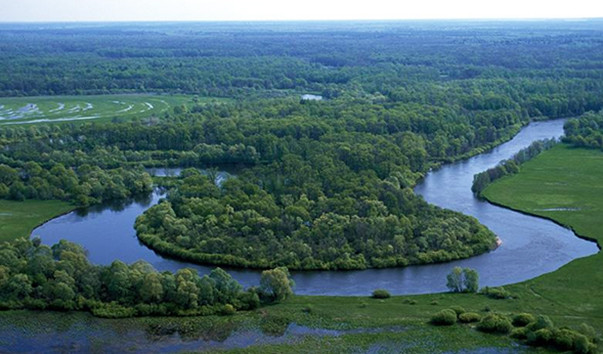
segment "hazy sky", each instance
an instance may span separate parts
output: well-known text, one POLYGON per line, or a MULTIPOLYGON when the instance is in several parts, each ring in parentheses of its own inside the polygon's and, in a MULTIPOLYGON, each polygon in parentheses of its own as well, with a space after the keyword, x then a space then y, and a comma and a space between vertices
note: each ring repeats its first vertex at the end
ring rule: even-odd
POLYGON ((254 20, 322 20, 355 19, 401 19, 482 18, 570 18, 603 17, 603 0, 408 0, 359 0, 338 1, 322 0, 291 1, 287 0, 0 0, 0 22, 43 21, 180 21, 254 20))

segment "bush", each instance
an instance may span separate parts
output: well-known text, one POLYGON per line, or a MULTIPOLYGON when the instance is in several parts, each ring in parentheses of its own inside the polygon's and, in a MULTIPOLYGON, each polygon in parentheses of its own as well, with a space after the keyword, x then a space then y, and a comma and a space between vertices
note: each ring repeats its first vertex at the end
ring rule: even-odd
POLYGON ((568 351, 574 349, 574 343, 577 339, 577 336, 583 336, 576 332, 566 328, 562 329, 556 330, 553 333, 552 339, 554 346, 558 349, 562 351, 568 351))
POLYGON ((229 304, 225 304, 222 308, 220 312, 224 315, 231 315, 235 314, 236 310, 233 305, 229 304))
POLYGON ((305 313, 309 314, 315 311, 314 310, 314 309, 312 305, 309 304, 307 305, 302 308, 302 312, 305 313))
POLYGON ((373 298, 380 299, 385 299, 390 297, 391 296, 389 292, 387 290, 383 289, 377 289, 373 291, 372 296, 373 298))
POLYGON ((252 310, 258 308, 260 305, 260 300, 258 295, 256 291, 254 290, 248 290, 243 293, 239 296, 239 300, 240 304, 239 308, 242 310, 252 310))
POLYGON ((466 311, 463 307, 459 306, 450 306, 449 308, 455 311, 456 315, 459 316, 461 314, 466 312, 466 311))
POLYGON ((579 353, 595 353, 596 351, 596 345, 595 345, 589 341, 587 337, 583 335, 579 335, 581 336, 576 337, 574 344, 574 352, 579 353))
POLYGON ((458 315, 458 317, 460 322, 465 323, 469 323, 478 322, 481 320, 481 316, 477 313, 473 312, 465 312, 458 315))
POLYGON ((515 315, 512 322, 513 326, 518 327, 524 327, 536 321, 535 317, 533 315, 526 313, 522 313, 515 315))
POLYGON ((579 326, 578 331, 578 332, 584 335, 588 338, 591 339, 595 339, 597 336, 597 334, 594 328, 591 326, 585 323, 583 323, 579 326))
POLYGON ((521 328, 514 328, 511 332, 510 336, 513 338, 521 340, 527 339, 528 329, 524 327, 519 327, 521 328))
POLYGON ((497 333, 506 334, 510 332, 512 328, 511 322, 504 316, 499 314, 490 314, 482 319, 478 325, 477 329, 483 332, 492 333, 497 333))
POLYGON ((510 293, 505 289, 502 287, 485 287, 479 292, 482 294, 494 299, 505 299, 511 297, 510 293))
POLYGON ((534 346, 544 346, 548 345, 552 338, 553 334, 551 330, 547 328, 542 328, 532 332, 527 333, 527 344, 534 346))
POLYGON ((443 325, 453 325, 455 322, 456 324, 457 316, 453 309, 445 309, 440 311, 433 315, 430 321, 431 324, 440 326, 443 325))
POLYGON ((535 321, 528 326, 529 330, 534 332, 540 329, 544 329, 544 328, 548 329, 552 329, 554 327, 553 323, 548 316, 540 315, 536 318, 536 321, 535 321))

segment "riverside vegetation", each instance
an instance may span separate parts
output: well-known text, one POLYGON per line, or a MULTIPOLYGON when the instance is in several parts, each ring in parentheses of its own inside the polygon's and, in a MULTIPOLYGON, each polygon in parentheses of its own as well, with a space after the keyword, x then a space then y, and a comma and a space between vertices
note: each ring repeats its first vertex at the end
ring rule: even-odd
MULTIPOLYGON (((357 269, 449 261, 486 252, 494 246, 494 235, 472 218, 428 205, 410 189, 430 168, 484 151, 512 137, 529 120, 574 116, 603 108, 598 21, 587 21, 569 29, 565 24, 495 24, 497 31, 475 24, 436 23, 428 32, 403 23, 375 23, 357 30, 347 23, 335 24, 327 31, 320 25, 259 24, 248 28, 238 24, 224 30, 223 25, 151 25, 154 31, 130 31, 128 25, 104 25, 97 28, 53 28, 43 32, 20 25, 1 26, 0 94, 7 96, 50 94, 88 94, 161 92, 191 94, 191 99, 158 116, 134 117, 128 121, 0 126, 0 197, 22 203, 39 203, 40 199, 62 200, 71 204, 55 204, 56 212, 149 192, 153 183, 142 167, 167 166, 177 167, 236 166, 240 172, 219 186, 193 169, 165 183, 170 190, 167 199, 140 216, 135 226, 141 240, 164 254, 205 263, 264 268, 287 266, 293 269, 357 269), (323 101, 299 100, 306 91, 323 95, 323 101), (209 95, 231 100, 202 102, 209 95)), ((143 264, 116 264, 105 268, 89 265, 78 246, 63 243, 51 249, 23 239, 5 247, 7 254, 2 281, 6 307, 88 309, 99 314, 147 314, 230 313, 256 302, 252 292, 234 292, 227 298, 210 301, 205 297, 219 286, 184 269, 180 275, 156 273, 143 264), (135 281, 146 278, 164 288, 164 308, 135 281), (72 260, 100 275, 95 286, 84 287, 72 260), (171 297, 163 284, 180 277, 183 298, 171 297), (101 278, 101 274, 114 274, 124 287, 109 291, 112 276, 101 278), (31 262, 43 261, 33 273, 31 262)), ((575 294, 553 282, 581 259, 550 275, 506 288, 516 299, 504 295, 501 301, 479 294, 446 294, 415 297, 421 305, 412 311, 410 323, 427 323, 430 313, 458 303, 479 313, 481 303, 502 312, 548 313, 558 324, 576 326, 585 321, 601 324, 587 311, 572 307, 578 294, 587 295, 594 283, 583 271, 575 294)), ((354 299, 295 297, 289 302, 262 309, 282 314, 307 302, 331 325, 354 299)), ((406 312, 413 305, 395 297, 381 311, 372 305, 355 310, 341 321, 385 325, 394 308, 406 312)), ((568 123, 568 141, 588 146, 601 147, 596 113, 568 123)), ((24 224, 10 229, 5 239, 28 235, 24 224)), ((487 199, 489 189, 514 177, 503 178, 482 191, 487 199)), ((274 291, 258 292, 254 294, 280 299, 274 291)), ((283 270, 268 274, 282 281, 283 270)), ((298 347, 317 345, 309 339, 298 347)))
POLYGON ((40 239, 29 240, 21 238, 11 243, 4 243, 0 253, 0 309, 73 310, 87 310, 98 316, 112 318, 155 315, 208 315, 216 313, 231 314, 238 310, 251 310, 260 306, 260 302, 267 303, 284 300, 292 293, 288 270, 284 268, 263 271, 259 287, 243 291, 242 286, 220 267, 201 278, 194 269, 181 269, 174 274, 170 272, 159 273, 143 260, 127 265, 117 260, 108 266, 96 266, 89 263, 83 250, 79 245, 62 240, 51 247, 41 244, 40 239))

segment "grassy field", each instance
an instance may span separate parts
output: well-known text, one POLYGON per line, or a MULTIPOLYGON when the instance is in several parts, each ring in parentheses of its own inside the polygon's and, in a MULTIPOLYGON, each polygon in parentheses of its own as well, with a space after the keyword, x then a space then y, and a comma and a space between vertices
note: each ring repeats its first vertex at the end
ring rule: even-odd
MULTIPOLYGON (((52 122, 79 121, 110 121, 115 118, 124 119, 154 117, 160 117, 165 112, 176 106, 184 104, 193 104, 192 96, 172 95, 98 95, 96 96, 60 96, 26 97, 0 98, 0 125, 29 124, 52 122)), ((209 98, 199 98, 198 103, 209 102, 215 99, 209 98)))
POLYGON ((33 201, 33 200, 21 202, 0 200, 0 242, 12 240, 19 237, 28 237, 33 228, 50 219, 73 209, 73 205, 60 201, 33 201))
MULTIPOLYGON (((484 192, 484 196, 489 200, 524 212, 545 217, 572 228, 579 235, 596 240, 600 246, 603 242, 603 152, 592 150, 572 148, 566 145, 559 145, 523 165, 519 174, 503 178, 489 186, 484 192)), ((521 294, 522 307, 528 311, 538 313, 550 313, 556 318, 556 322, 571 325, 580 322, 587 322, 603 331, 603 253, 573 261, 555 272, 509 287, 514 292, 521 294)))

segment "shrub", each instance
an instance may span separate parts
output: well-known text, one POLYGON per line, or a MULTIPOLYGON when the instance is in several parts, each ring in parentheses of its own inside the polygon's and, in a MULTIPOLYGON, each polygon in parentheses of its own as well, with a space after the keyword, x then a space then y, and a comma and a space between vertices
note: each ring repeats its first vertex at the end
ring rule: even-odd
POLYGON ((433 325, 452 325, 456 323, 457 317, 455 312, 451 309, 445 309, 440 311, 433 315, 430 321, 433 325))
POLYGON ((313 312, 314 310, 313 306, 309 304, 307 305, 306 305, 302 308, 302 312, 305 313, 309 314, 313 312))
POLYGON ((244 292, 239 296, 239 303, 240 303, 238 307, 242 310, 252 310, 258 308, 260 305, 260 300, 258 295, 256 291, 254 290, 248 290, 244 292))
POLYGON ((553 323, 548 316, 540 315, 536 318, 536 321, 535 321, 528 326, 529 330, 534 331, 534 332, 540 329, 547 328, 545 329, 550 329, 554 327, 553 323))
POLYGON ((521 328, 514 328, 511 332, 510 336, 513 338, 521 340, 527 339, 528 329, 524 327, 519 327, 521 328))
POLYGON ((526 313, 522 313, 515 315, 512 322, 513 326, 518 327, 524 327, 536 321, 535 317, 533 315, 526 313))
POLYGON ((236 310, 233 305, 229 304, 225 304, 222 308, 220 312, 224 315, 231 315, 235 314, 236 310))
POLYGON ((553 331, 552 342, 556 348, 562 351, 568 351, 574 349, 574 343, 578 336, 582 336, 582 335, 574 331, 565 328, 553 331))
POLYGON ((383 289, 377 289, 373 291, 372 296, 373 298, 380 299, 385 299, 390 297, 391 296, 389 292, 387 290, 383 289))
POLYGON ((583 323, 579 326, 578 331, 579 332, 584 335, 588 338, 591 339, 595 339, 597 336, 595 329, 591 326, 585 323, 583 323))
POLYGON ((494 299, 505 299, 510 297, 511 296, 509 292, 505 289, 502 287, 485 287, 479 292, 482 294, 494 299))
POLYGON ((552 331, 548 328, 542 328, 532 332, 527 332, 527 344, 534 346, 544 346, 548 345, 551 340, 553 336, 552 331))
POLYGON ((466 312, 466 311, 463 307, 459 306, 450 306, 450 310, 451 308, 456 314, 458 317, 461 314, 466 312))
POLYGON ((587 337, 583 335, 579 335, 581 336, 576 337, 574 344, 574 352, 579 353, 592 353, 596 352, 596 345, 595 345, 589 341, 587 337))
POLYGON ((460 322, 465 323, 469 323, 478 322, 481 320, 481 316, 477 313, 473 312, 465 312, 458 315, 458 317, 460 322))
POLYGON ((477 327, 478 330, 489 333, 499 333, 506 334, 510 332, 512 328, 511 322, 504 316, 499 314, 490 314, 482 319, 479 323, 477 327))

